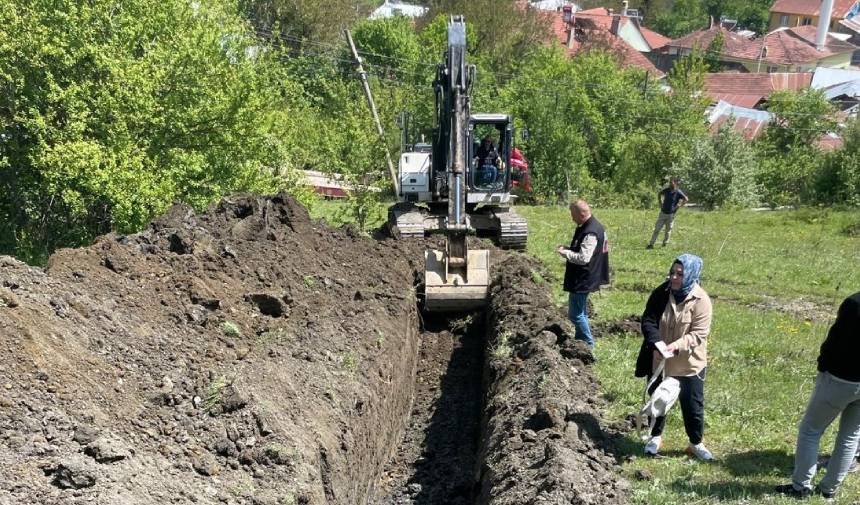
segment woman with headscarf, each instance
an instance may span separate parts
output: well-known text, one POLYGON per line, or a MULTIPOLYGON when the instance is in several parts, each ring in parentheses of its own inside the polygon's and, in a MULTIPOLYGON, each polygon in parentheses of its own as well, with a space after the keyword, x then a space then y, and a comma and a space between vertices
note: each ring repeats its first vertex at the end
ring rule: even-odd
MULTIPOLYGON (((665 358, 663 376, 676 378, 680 385, 679 397, 685 429, 690 442, 686 452, 691 456, 706 461, 713 460, 713 454, 702 444, 704 423, 704 386, 707 363, 707 337, 710 330, 712 315, 712 305, 708 295, 699 283, 702 267, 702 259, 692 254, 683 254, 676 259, 671 266, 667 280, 652 292, 646 305, 641 324, 644 340, 637 360, 635 376, 651 378, 664 354, 657 350, 657 342, 665 343, 665 351, 673 356, 665 358)), ((647 455, 657 455, 662 442, 662 434, 665 424, 665 416, 656 418, 644 450, 647 455)), ((662 378, 657 378, 649 390, 650 395, 658 386, 662 378)))

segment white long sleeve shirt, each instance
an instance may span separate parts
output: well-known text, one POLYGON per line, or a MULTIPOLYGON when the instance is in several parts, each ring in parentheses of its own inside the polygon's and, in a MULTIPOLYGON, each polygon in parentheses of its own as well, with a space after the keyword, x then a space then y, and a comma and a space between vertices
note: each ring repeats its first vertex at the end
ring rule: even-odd
POLYGON ((587 234, 582 240, 580 248, 580 252, 575 252, 571 250, 567 250, 565 253, 565 257, 568 262, 578 265, 585 265, 589 263, 596 248, 598 241, 597 236, 593 234, 587 234))

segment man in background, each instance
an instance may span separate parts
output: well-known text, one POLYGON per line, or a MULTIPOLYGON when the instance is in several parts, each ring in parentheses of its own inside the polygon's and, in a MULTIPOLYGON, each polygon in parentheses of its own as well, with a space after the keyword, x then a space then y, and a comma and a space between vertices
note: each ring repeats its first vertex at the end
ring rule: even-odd
POLYGON ((577 226, 574 232, 570 247, 558 246, 557 253, 566 260, 566 266, 563 289, 569 293, 569 317, 576 330, 576 339, 584 341, 593 349, 594 343, 586 311, 588 293, 600 290, 600 286, 609 284, 609 266, 608 257, 609 245, 604 226, 592 215, 589 205, 581 199, 569 205, 572 220, 577 226))
POLYGON ((646 248, 652 250, 661 229, 665 226, 665 231, 662 245, 665 247, 669 240, 673 225, 675 214, 680 207, 687 203, 688 199, 685 193, 679 188, 677 179, 674 177, 670 179, 669 186, 662 189, 658 195, 658 199, 660 202, 661 209, 650 241, 646 248))

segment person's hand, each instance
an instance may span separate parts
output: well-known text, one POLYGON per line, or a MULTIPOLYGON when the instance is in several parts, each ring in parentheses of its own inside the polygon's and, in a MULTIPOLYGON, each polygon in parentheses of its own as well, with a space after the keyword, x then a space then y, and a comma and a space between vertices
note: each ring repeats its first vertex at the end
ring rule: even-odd
POLYGON ((678 355, 679 351, 675 342, 674 342, 667 345, 667 350, 673 354, 674 355, 678 355))
POLYGON ((561 245, 557 247, 557 252, 560 256, 565 257, 565 252, 566 254, 567 249, 565 246, 561 246, 561 245))

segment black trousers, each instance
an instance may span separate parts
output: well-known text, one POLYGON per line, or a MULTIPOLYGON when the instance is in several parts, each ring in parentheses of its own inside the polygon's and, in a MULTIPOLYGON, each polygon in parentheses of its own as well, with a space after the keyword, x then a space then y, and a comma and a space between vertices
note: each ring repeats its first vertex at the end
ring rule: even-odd
MULTIPOLYGON (((703 438, 704 422, 704 387, 706 368, 697 375, 685 377, 675 377, 680 383, 679 401, 686 433, 691 443, 695 445, 701 442, 703 438)), ((651 433, 652 436, 660 436, 665 428, 666 416, 657 418, 651 433)), ((648 391, 649 396, 659 385, 662 378, 658 378, 648 391)))

